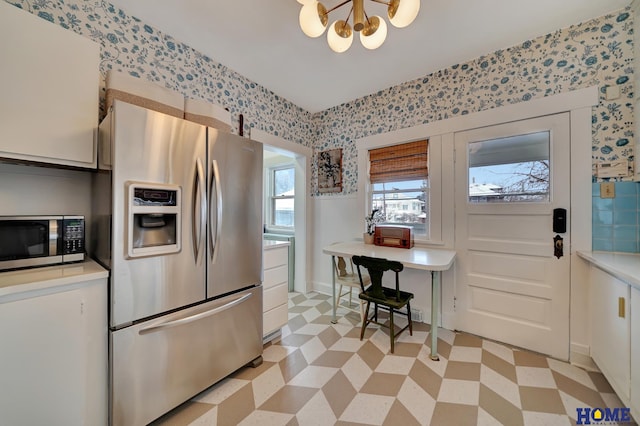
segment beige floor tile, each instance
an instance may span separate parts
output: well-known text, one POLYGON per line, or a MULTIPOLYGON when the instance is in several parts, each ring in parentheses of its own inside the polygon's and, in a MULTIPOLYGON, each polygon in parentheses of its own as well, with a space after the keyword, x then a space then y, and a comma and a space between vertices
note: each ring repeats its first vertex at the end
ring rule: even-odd
POLYGON ((480 363, 482 358, 482 347, 477 347, 459 346, 455 345, 457 346, 452 347, 450 353, 448 357, 449 361, 460 361, 467 362, 480 363))
POLYGON ((373 425, 381 425, 384 421, 392 406, 395 401, 395 397, 365 394, 357 394, 341 415, 339 419, 342 421, 362 423, 373 425))
POLYGON ((252 413, 256 408, 254 402, 254 398, 252 385, 247 385, 236 392, 217 406, 218 413, 217 426, 233 426, 238 424, 243 419, 252 413))
POLYGON ((368 379, 359 391, 361 393, 389 396, 396 396, 405 380, 406 376, 404 375, 380 373, 375 372, 370 375, 368 379))
POLYGON ((313 388, 320 388, 324 386, 339 369, 338 368, 334 368, 310 365, 302 371, 287 383, 289 385, 313 388))
POLYGON ((311 364, 315 366, 319 366, 340 368, 354 355, 352 352, 332 351, 327 350, 314 360, 311 364))
POLYGON ((504 376, 496 372, 491 368, 485 365, 482 365, 480 378, 481 384, 487 387, 518 408, 521 409, 521 402, 518 385, 515 382, 508 379, 504 376))
POLYGON ((497 373, 503 376, 509 380, 515 383, 517 382, 516 367, 512 364, 506 361, 501 357, 496 355, 488 350, 484 350, 482 356, 481 361, 483 365, 489 367, 497 373))
POLYGON ((259 376, 252 380, 253 395, 255 407, 259 407, 265 401, 271 397, 271 396, 286 385, 279 365, 275 364, 268 370, 259 376))
POLYGON ((440 401, 455 404, 478 405, 479 397, 479 389, 480 383, 476 381, 472 381, 449 379, 443 379, 440 388, 437 400, 440 401))
POLYGON ((611 386, 602 373, 598 372, 588 372, 589 375, 597 390, 602 393, 612 393, 614 392, 611 386))
POLYGON ((515 365, 520 366, 534 367, 547 368, 549 367, 546 357, 538 354, 520 350, 515 350, 513 353, 514 357, 514 361, 515 365))
POLYGON ((485 351, 489 352, 495 356, 500 358, 506 362, 513 365, 515 364, 514 358, 514 354, 512 349, 504 345, 488 340, 484 340, 482 346, 485 351))
POLYGON ((285 425, 295 416, 292 414, 287 414, 269 411, 256 410, 240 422, 237 426, 253 426, 276 425, 285 425))
POLYGON ((407 426, 418 426, 421 424, 407 409, 403 404, 396 400, 389 411, 383 425, 394 426, 400 425, 407 426))
POLYGON ((599 392, 573 380, 555 371, 553 373, 554 379, 558 389, 563 392, 570 395, 590 407, 602 407, 606 405, 599 392))
POLYGON ((401 374, 405 375, 409 373, 416 359, 412 357, 399 356, 396 352, 396 354, 385 356, 375 369, 375 371, 380 373, 401 374))
POLYGON ((535 411, 547 413, 566 414, 563 403, 558 390, 556 389, 551 389, 535 387, 520 386, 519 392, 520 393, 522 409, 526 411, 535 411))
POLYGON ((409 374, 410 378, 435 400, 438 396, 443 378, 426 365, 421 362, 415 362, 409 374))
POLYGON ((177 424, 182 424, 187 425, 193 422, 200 417, 205 415, 209 411, 215 408, 213 405, 199 402, 192 402, 190 401, 176 408, 150 424, 154 426, 169 426, 177 424))
POLYGON ((480 372, 481 364, 477 363, 467 362, 462 362, 449 360, 445 373, 444 377, 448 379, 453 379, 475 381, 480 381, 480 372))
POLYGON ((332 409, 323 392, 318 392, 296 413, 296 419, 300 425, 301 425, 333 426, 337 419, 332 409))
POLYGON ((259 410, 276 412, 279 413, 286 413, 295 415, 315 394, 319 392, 320 389, 305 387, 286 385, 280 389, 261 405, 257 406, 259 410))
POLYGON ((437 402, 433 414, 430 425, 433 426, 472 426, 477 424, 478 414, 478 406, 455 404, 444 402, 437 402))
POLYGON ((300 350, 296 349, 287 357, 278 363, 285 383, 289 382, 290 380, 306 368, 308 364, 305 358, 300 350))
POLYGON ((480 387, 479 406, 502 424, 512 426, 522 426, 524 422, 521 409, 485 385, 481 384, 480 387))
POLYGON ((332 417, 339 418, 350 403, 357 393, 357 391, 350 381, 342 371, 338 371, 325 385, 322 389, 322 393, 325 399, 331 408, 333 415, 332 417))
POLYGON ((385 354, 378 348, 369 341, 365 341, 365 342, 358 351, 357 353, 362 360, 373 370, 375 370, 381 361, 385 358, 385 354))
POLYGON ((482 348, 482 339, 476 336, 470 334, 464 333, 458 333, 455 337, 453 344, 456 346, 465 347, 469 347, 482 348))
POLYGON ((429 424, 435 407, 435 399, 422 386, 417 383, 409 376, 404 382, 398 394, 397 399, 413 416, 416 419, 423 424, 429 424))
POLYGON ((557 372, 563 376, 568 378, 584 386, 594 390, 598 390, 597 389, 590 376, 588 372, 574 365, 564 362, 560 361, 550 358, 549 357, 547 361, 550 368, 555 372, 557 372))
POLYGON ((326 348, 320 339, 316 335, 312 339, 306 342, 300 346, 300 350, 305 358, 306 362, 310 364, 321 355, 326 351, 326 348))
POLYGON ((560 414, 556 414, 537 412, 528 412, 523 412, 524 422, 525 426, 539 426, 543 425, 556 426, 566 426, 573 425, 573 423, 568 416, 560 414))
POLYGON ((334 327, 327 327, 319 333, 318 337, 326 348, 330 347, 338 341, 339 341, 342 336, 340 334, 334 327))
POLYGON ((518 385, 545 388, 556 388, 556 383, 553 377, 552 371, 548 368, 530 367, 516 366, 516 376, 518 385))

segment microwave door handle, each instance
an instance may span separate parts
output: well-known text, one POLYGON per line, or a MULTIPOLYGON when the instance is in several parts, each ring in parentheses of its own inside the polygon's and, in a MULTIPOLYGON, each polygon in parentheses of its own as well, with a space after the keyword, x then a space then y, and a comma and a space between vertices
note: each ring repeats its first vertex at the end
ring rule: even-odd
POLYGON ((197 264, 199 260, 202 246, 203 235, 205 231, 206 211, 206 201, 204 177, 204 171, 201 159, 197 159, 194 172, 194 181, 192 199, 193 199, 192 214, 192 238, 195 262, 197 264), (199 219, 197 216, 197 205, 198 197, 200 200, 200 210, 199 219))
MULTIPOLYGON (((220 180, 220 174, 217 160, 212 160, 212 174, 213 174, 211 182, 212 190, 215 184, 215 200, 216 198, 215 212, 211 208, 211 213, 215 213, 215 228, 210 227, 211 255, 211 262, 215 264, 218 253, 217 246, 220 239, 223 201, 220 180)), ((214 196, 211 196, 209 200, 213 201, 214 196)))

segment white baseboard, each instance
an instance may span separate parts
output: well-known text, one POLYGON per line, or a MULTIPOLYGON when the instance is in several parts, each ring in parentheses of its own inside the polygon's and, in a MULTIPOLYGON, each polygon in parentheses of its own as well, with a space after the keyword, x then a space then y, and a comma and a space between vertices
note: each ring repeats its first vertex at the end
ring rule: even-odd
POLYGON ((600 371, 590 355, 590 346, 577 343, 570 343, 570 357, 569 359, 571 364, 582 368, 588 371, 600 371))

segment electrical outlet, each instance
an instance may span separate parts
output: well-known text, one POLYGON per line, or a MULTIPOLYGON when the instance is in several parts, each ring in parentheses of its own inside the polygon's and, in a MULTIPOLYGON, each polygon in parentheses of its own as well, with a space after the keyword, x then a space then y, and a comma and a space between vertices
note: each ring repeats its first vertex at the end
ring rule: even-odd
POLYGON ((615 187, 613 182, 602 182, 600 185, 600 197, 603 198, 614 198, 615 196, 615 187))

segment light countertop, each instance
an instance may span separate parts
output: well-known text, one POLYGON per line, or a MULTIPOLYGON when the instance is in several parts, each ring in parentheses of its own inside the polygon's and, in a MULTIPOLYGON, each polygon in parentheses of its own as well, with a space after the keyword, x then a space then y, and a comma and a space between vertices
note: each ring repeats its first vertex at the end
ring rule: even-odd
POLYGON ((286 241, 268 240, 264 240, 263 242, 263 246, 264 250, 268 250, 273 249, 280 247, 289 246, 290 242, 286 241))
POLYGON ((26 269, 4 272, 0 272, 0 301, 5 297, 14 296, 17 294, 31 292, 38 290, 51 289, 57 287, 62 287, 99 279, 108 278, 108 271, 103 268, 93 260, 88 259, 83 262, 26 269))
POLYGON ((639 289, 640 289, 640 254, 634 253, 604 252, 578 251, 578 256, 590 262, 597 267, 619 279, 639 289))

